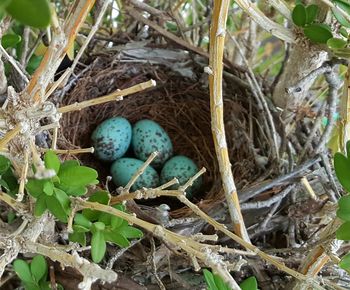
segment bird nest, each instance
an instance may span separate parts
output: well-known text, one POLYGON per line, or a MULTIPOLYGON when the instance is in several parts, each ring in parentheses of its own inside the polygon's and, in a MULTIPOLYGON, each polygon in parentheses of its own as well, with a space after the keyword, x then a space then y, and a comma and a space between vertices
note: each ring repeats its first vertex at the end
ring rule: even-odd
MULTIPOLYGON (((64 114, 62 122, 58 141, 61 148, 84 148, 92 146, 90 136, 95 127, 107 118, 118 116, 126 117, 132 124, 146 118, 158 122, 168 133, 173 143, 175 155, 185 155, 193 159, 200 168, 204 167, 208 170, 203 177, 204 182, 200 192, 194 197, 194 201, 203 209, 207 210, 214 205, 221 202, 224 198, 220 179, 220 174, 215 152, 211 128, 210 105, 209 90, 204 78, 200 79, 202 72, 198 74, 197 80, 190 79, 172 71, 167 67, 160 65, 141 64, 116 61, 111 56, 105 55, 99 57, 69 82, 74 87, 63 95, 61 105, 87 100, 107 94, 118 89, 123 89, 150 79, 156 80, 157 86, 152 89, 125 97, 122 101, 106 103, 68 114, 64 114)), ((250 117, 254 110, 249 104, 249 93, 243 90, 239 90, 235 83, 232 81, 227 83, 225 99, 224 100, 226 133, 231 163, 236 184, 240 188, 255 179, 260 173, 252 154, 254 140, 249 140, 249 127, 252 121, 250 117)), ((92 154, 82 154, 77 156, 83 164, 90 166, 98 170, 101 182, 106 182, 110 165, 99 161, 92 154)), ((184 217, 191 213, 189 209, 180 206, 174 201, 169 201, 172 217, 184 217)), ((255 140, 259 140, 259 136, 254 136, 255 140)), ((165 201, 161 199, 158 204, 165 201)))

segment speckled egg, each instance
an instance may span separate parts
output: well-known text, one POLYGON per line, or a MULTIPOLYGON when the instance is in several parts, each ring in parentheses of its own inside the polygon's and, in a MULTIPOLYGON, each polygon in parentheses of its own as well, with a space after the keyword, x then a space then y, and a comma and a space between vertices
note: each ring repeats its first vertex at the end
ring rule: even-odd
MULTIPOLYGON (((111 174, 114 182, 116 186, 126 186, 129 181, 138 169, 142 166, 144 162, 140 160, 133 158, 120 158, 113 163, 111 167, 111 174)), ((150 166, 148 166, 144 172, 137 180, 131 188, 132 192, 143 187, 149 188, 153 188, 159 186, 159 176, 155 169, 150 166)))
MULTIPOLYGON (((189 158, 185 156, 175 156, 167 161, 164 165, 160 175, 161 180, 161 184, 165 183, 176 177, 178 180, 180 185, 184 185, 190 178, 196 174, 199 170, 196 164, 189 158)), ((186 190, 187 195, 190 197, 199 190, 202 184, 202 178, 200 177, 195 181, 193 185, 186 190)), ((172 187, 172 189, 178 188, 178 185, 172 187)))
POLYGON ((95 149, 95 154, 98 159, 105 161, 113 161, 121 157, 125 154, 129 147, 131 142, 132 130, 131 125, 128 120, 122 117, 115 117, 106 120, 97 126, 93 133, 91 137, 93 145, 95 149))
POLYGON ((159 153, 158 155, 152 163, 152 167, 153 166, 158 169, 172 156, 173 152, 173 146, 171 141, 168 135, 162 127, 157 123, 151 120, 144 119, 136 123, 133 128, 132 145, 134 152, 135 156, 139 159, 145 161, 153 152, 158 151, 159 153))

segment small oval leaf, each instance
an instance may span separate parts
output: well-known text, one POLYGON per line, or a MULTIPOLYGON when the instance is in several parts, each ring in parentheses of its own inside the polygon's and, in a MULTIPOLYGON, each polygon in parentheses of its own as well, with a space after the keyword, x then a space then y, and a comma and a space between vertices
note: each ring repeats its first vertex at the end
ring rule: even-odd
POLYGON ((44 158, 45 167, 48 169, 53 169, 56 173, 56 175, 59 171, 60 167, 60 161, 57 155, 51 150, 50 150, 45 153, 44 158))
POLYGON ((335 172, 338 179, 342 186, 349 192, 350 192, 350 160, 342 154, 338 152, 334 155, 334 162, 335 172))
POLYGON ((103 233, 101 231, 97 231, 92 235, 91 244, 91 252, 92 260, 96 263, 100 263, 103 258, 105 254, 106 250, 106 244, 103 233))
POLYGON ((38 28, 43 28, 47 27, 50 23, 51 17, 51 13, 49 3, 47 0, 13 0, 7 5, 6 10, 13 18, 26 25, 38 28))
POLYGON ((318 43, 327 43, 328 39, 332 38, 332 34, 331 30, 329 26, 324 24, 312 24, 304 28, 304 32, 305 36, 311 40, 311 42, 318 43))
POLYGON ((327 44, 328 47, 332 49, 338 49, 345 48, 347 46, 347 42, 344 40, 339 38, 335 38, 331 37, 333 38, 328 39, 327 44))
POLYGON ((43 278, 47 272, 47 265, 46 261, 44 257, 40 255, 38 255, 34 257, 30 265, 31 272, 35 280, 38 282, 43 278))
POLYGON ((24 282, 33 283, 34 281, 32 277, 29 265, 25 261, 20 259, 16 259, 13 264, 14 269, 19 278, 24 282))
POLYGON ((317 5, 313 4, 309 5, 306 8, 307 17, 306 24, 310 24, 315 20, 317 16, 319 11, 319 7, 317 5))
POLYGON ((299 26, 300 27, 304 27, 306 23, 307 19, 307 14, 305 6, 302 4, 297 4, 294 8, 292 12, 292 19, 295 25, 299 26))
POLYGON ((336 232, 336 238, 339 240, 349 241, 350 239, 350 222, 345 222, 340 226, 336 232))

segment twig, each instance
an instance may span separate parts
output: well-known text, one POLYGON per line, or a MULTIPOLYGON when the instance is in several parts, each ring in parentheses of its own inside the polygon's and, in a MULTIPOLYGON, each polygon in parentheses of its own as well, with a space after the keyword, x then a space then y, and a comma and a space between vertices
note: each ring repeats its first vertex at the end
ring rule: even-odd
POLYGON ((247 189, 240 192, 239 197, 240 201, 243 202, 247 201, 248 199, 252 198, 265 191, 275 186, 280 185, 289 180, 301 174, 310 167, 314 165, 316 163, 320 161, 320 157, 316 157, 316 158, 310 160, 302 164, 297 167, 291 172, 287 174, 279 176, 273 180, 262 185, 257 185, 247 189))
POLYGON ((225 39, 226 22, 229 4, 228 0, 224 0, 220 1, 215 1, 214 6, 210 34, 210 49, 209 68, 206 69, 209 74, 210 101, 211 113, 211 128, 222 181, 226 200, 233 225, 234 232, 248 242, 250 241, 241 212, 236 188, 231 169, 230 161, 227 146, 223 116, 222 78, 223 72, 223 55, 225 39))
POLYGON ((50 150, 57 154, 65 154, 72 155, 86 153, 94 153, 94 147, 88 147, 90 148, 72 149, 55 149, 39 148, 39 151, 42 152, 46 152, 50 150))
POLYGON ((310 184, 305 176, 301 178, 301 182, 304 186, 307 191, 312 199, 317 200, 317 196, 310 184))
POLYGON ((0 52, 10 63, 19 74, 26 84, 28 84, 29 80, 26 72, 22 69, 20 64, 11 56, 10 56, 0 43, 0 52))
POLYGON ((90 31, 84 42, 81 46, 77 54, 74 59, 73 63, 69 69, 67 71, 67 75, 63 79, 68 80, 70 76, 73 72, 85 50, 98 29, 101 22, 106 11, 108 7, 112 2, 112 0, 104 0, 100 11, 96 19, 94 24, 90 30, 90 31))
POLYGON ((76 103, 59 108, 58 111, 60 113, 65 113, 74 111, 78 111, 88 107, 112 101, 120 101, 124 98, 122 97, 139 92, 151 87, 154 87, 157 83, 153 80, 149 80, 149 81, 138 84, 123 90, 118 90, 108 95, 85 101, 78 103, 76 103))
POLYGON ((244 203, 241 205, 241 209, 244 210, 255 209, 259 209, 272 206, 274 203, 281 202, 290 192, 295 186, 296 185, 289 185, 289 186, 273 197, 269 199, 262 201, 258 201, 254 202, 244 203))
POLYGON ((151 252, 150 259, 152 264, 153 272, 155 278, 160 289, 162 290, 166 290, 166 289, 163 283, 159 277, 157 273, 157 266, 155 260, 156 249, 155 244, 153 237, 150 238, 151 248, 151 252))
POLYGON ((141 175, 143 174, 146 169, 157 156, 158 154, 158 152, 153 152, 143 164, 134 174, 131 178, 127 184, 123 189, 121 195, 128 193, 129 193, 130 189, 141 175))
POLYGON ((24 191, 25 185, 27 181, 27 177, 29 162, 29 148, 26 148, 24 152, 24 165, 23 165, 21 174, 20 179, 20 183, 17 198, 17 202, 21 202, 23 199, 24 195, 24 191))
POLYGON ((327 72, 325 72, 325 78, 329 86, 329 97, 328 101, 329 105, 328 118, 328 122, 325 129, 315 150, 316 153, 320 153, 320 152, 325 150, 325 145, 329 140, 331 133, 336 122, 335 119, 336 106, 338 97, 338 91, 341 85, 341 82, 338 75, 334 72, 336 64, 332 64, 331 66, 331 70, 327 72))
POLYGON ((0 150, 6 149, 5 148, 5 146, 14 138, 20 133, 21 129, 21 125, 19 124, 17 124, 14 128, 6 133, 0 140, 0 150))

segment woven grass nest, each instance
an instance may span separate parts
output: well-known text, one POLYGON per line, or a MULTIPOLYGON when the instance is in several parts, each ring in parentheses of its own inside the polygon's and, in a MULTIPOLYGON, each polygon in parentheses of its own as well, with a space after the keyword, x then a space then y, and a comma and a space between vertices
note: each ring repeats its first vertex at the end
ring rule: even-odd
MULTIPOLYGON (((151 119, 159 123, 168 133, 174 145, 174 154, 179 155, 186 155, 195 161, 200 168, 204 166, 207 170, 201 192, 195 195, 194 200, 202 209, 207 210, 224 199, 215 152, 211 129, 209 90, 207 84, 180 76, 167 68, 160 65, 125 63, 113 61, 110 56, 103 56, 98 58, 78 76, 74 86, 63 98, 61 105, 87 100, 107 94, 118 89, 123 89, 153 78, 157 83, 156 87, 140 93, 125 97, 123 101, 107 103, 64 115, 58 140, 60 148, 82 148, 91 147, 90 136, 95 127, 106 119, 116 116, 126 117, 132 124, 142 119, 151 119)), ((232 83, 227 85, 224 103, 226 133, 233 173, 237 187, 241 188, 257 178, 260 173, 251 154, 251 149, 247 140, 250 112, 247 92, 237 91, 237 87, 232 83)), ((82 154, 77 156, 83 164, 90 166, 98 170, 101 182, 105 183, 107 177, 109 173, 110 164, 100 162, 91 154, 82 154)), ((192 210, 173 204, 170 200, 171 215, 176 218, 190 215, 192 210)), ((199 80, 202 73, 198 73, 199 80)))

